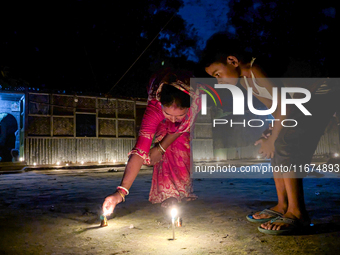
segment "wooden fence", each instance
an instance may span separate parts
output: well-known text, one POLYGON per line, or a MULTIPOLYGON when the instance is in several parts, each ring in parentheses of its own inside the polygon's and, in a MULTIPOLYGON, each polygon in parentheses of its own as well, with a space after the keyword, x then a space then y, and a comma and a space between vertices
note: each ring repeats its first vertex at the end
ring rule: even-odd
POLYGON ((125 162, 128 158, 128 153, 133 147, 135 143, 135 139, 123 138, 125 139, 95 138, 26 138, 26 154, 25 159, 29 165, 38 164, 38 165, 45 164, 68 163, 95 162, 93 163, 104 162, 125 162))

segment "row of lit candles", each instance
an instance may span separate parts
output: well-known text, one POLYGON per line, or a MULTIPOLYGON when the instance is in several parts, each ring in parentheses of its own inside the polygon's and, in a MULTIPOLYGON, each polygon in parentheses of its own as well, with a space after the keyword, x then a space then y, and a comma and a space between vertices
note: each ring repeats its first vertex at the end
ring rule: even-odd
MULTIPOLYGON (((339 157, 339 153, 334 153, 334 157, 339 157)), ((261 159, 262 158, 259 154, 257 157, 257 159, 261 159)), ((58 165, 62 164, 58 161, 57 163, 56 161, 56 165, 60 166, 58 165)), ((86 162, 82 161, 79 163, 83 165, 83 164, 86 162)), ((104 163, 102 161, 98 161, 98 164, 104 163)), ((24 161, 24 159, 22 158, 18 159, 21 161, 24 161)), ((116 160, 111 161, 114 163, 116 163, 116 160)), ((38 165, 36 164, 38 163, 33 163, 34 166, 38 165)), ((66 163, 65 166, 67 166, 70 164, 66 163)), ((218 160, 219 160, 219 157, 215 158, 218 160)), ((125 162, 125 166, 127 163, 128 162, 125 162)))
MULTIPOLYGON (((334 153, 333 157, 334 156, 335 157, 339 157, 339 153, 334 153)), ((260 159, 263 157, 259 155, 255 158, 260 159)), ((216 157, 216 160, 220 160, 219 157, 216 157)))
MULTIPOLYGON (((58 161, 59 162, 54 163, 59 166, 59 165, 63 164, 62 163, 58 161)), ((98 164, 104 163, 108 163, 106 162, 98 161, 98 164)), ((83 165, 83 164, 86 162, 82 161, 79 163, 83 165)), ((32 164, 35 166, 38 164, 35 162, 32 164)), ((65 166, 69 166, 69 164, 67 163, 65 163, 65 166)), ((116 163, 116 160, 113 160, 112 163, 116 163)), ((124 163, 127 164, 127 162, 124 163)), ((24 160, 19 160, 22 161, 24 160)))

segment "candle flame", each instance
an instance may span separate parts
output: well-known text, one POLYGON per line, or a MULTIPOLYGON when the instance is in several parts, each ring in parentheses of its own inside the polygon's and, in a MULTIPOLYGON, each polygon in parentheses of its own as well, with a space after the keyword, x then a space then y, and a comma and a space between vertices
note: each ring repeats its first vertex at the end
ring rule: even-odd
POLYGON ((174 208, 171 210, 171 214, 172 218, 175 218, 177 214, 177 210, 178 209, 174 208))

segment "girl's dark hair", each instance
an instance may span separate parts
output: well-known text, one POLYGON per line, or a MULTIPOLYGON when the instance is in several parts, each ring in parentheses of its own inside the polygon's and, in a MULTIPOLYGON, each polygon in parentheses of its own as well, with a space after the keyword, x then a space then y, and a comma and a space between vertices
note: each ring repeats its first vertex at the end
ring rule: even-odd
POLYGON ((241 62, 246 63, 251 61, 252 55, 251 50, 244 45, 233 35, 223 32, 219 32, 210 37, 207 42, 205 48, 202 53, 200 62, 202 67, 208 67, 212 64, 216 62, 217 63, 225 63, 228 56, 234 56, 238 58, 241 62))
POLYGON ((190 96, 184 92, 171 85, 170 84, 179 80, 185 84, 190 85, 190 78, 194 77, 193 73, 187 70, 183 69, 176 69, 168 67, 160 70, 150 79, 152 80, 151 85, 164 83, 160 95, 160 101, 163 106, 169 107, 175 103, 177 107, 182 108, 186 108, 190 107, 190 96))
POLYGON ((163 84, 162 90, 160 94, 160 101, 163 106, 171 107, 174 103, 177 107, 182 108, 189 108, 190 106, 190 96, 184 92, 171 85, 167 84, 163 84))

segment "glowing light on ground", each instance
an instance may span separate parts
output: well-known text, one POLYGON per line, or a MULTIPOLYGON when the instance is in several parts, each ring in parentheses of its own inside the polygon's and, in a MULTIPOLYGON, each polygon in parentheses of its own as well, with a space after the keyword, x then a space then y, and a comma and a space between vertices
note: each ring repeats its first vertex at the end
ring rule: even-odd
POLYGON ((178 209, 174 208, 171 210, 172 222, 173 238, 172 240, 175 240, 175 218, 177 215, 177 210, 178 209))

